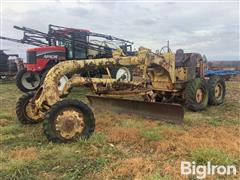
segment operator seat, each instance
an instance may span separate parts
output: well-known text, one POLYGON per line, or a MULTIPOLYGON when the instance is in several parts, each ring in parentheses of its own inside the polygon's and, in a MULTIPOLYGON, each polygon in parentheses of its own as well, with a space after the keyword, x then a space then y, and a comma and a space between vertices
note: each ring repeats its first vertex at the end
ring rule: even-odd
POLYGON ((178 49, 176 50, 175 59, 175 63, 176 67, 180 67, 184 66, 185 56, 183 49, 178 49))
POLYGON ((178 67, 182 67, 187 68, 188 72, 188 79, 192 79, 196 78, 197 72, 196 73, 197 64, 202 58, 202 56, 198 53, 183 53, 185 52, 181 49, 179 49, 176 51, 175 58, 175 66, 178 67))

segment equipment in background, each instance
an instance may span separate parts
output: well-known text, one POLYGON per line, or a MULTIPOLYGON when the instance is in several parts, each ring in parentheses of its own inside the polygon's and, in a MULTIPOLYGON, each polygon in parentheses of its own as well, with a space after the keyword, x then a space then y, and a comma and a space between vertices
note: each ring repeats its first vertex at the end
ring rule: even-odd
MULTIPOLYGON (((84 59, 107 58, 112 57, 112 52, 117 49, 121 49, 122 53, 126 55, 134 55, 134 52, 132 50, 132 42, 123 39, 108 35, 92 32, 88 30, 71 28, 53 25, 49 25, 48 34, 31 28, 14 26, 15 29, 23 31, 23 38, 19 40, 11 38, 0 36, 0 39, 6 40, 18 43, 33 45, 34 46, 39 46, 35 48, 31 48, 27 50, 27 63, 24 64, 25 68, 18 73, 16 79, 16 85, 21 91, 26 92, 33 91, 39 88, 45 77, 47 73, 53 66, 62 61, 76 59, 80 60, 84 59)), ((103 74, 107 74, 105 70, 100 68, 94 71, 89 67, 87 71, 83 71, 79 72, 84 76, 92 77, 93 76, 100 76, 103 74)))
POLYGON ((207 65, 208 65, 208 69, 213 70, 227 70, 240 71, 240 62, 239 60, 237 61, 238 60, 234 61, 221 61, 218 60, 214 61, 209 61, 207 65))
POLYGON ((207 77, 208 76, 220 76, 224 78, 226 80, 230 80, 231 78, 240 74, 240 61, 211 61, 207 63, 208 67, 208 68, 205 73, 207 77))
POLYGON ((23 64, 23 60, 20 58, 19 58, 18 54, 6 54, 4 51, 6 50, 0 50, 0 79, 3 81, 8 80, 12 80, 15 75, 16 77, 17 72, 24 68, 23 64))

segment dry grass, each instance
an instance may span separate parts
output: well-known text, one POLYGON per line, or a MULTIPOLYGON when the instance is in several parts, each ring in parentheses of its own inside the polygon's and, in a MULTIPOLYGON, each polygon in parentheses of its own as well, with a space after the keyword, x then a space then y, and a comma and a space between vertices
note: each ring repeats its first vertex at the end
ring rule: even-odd
POLYGON ((111 143, 117 144, 126 142, 128 144, 133 144, 138 142, 139 140, 139 130, 136 128, 128 128, 116 127, 112 127, 114 128, 109 128, 106 132, 108 140, 111 143))
MULTIPOLYGON (((240 87, 239 82, 232 81, 227 83, 227 91, 225 103, 219 106, 213 106, 202 112, 195 113, 188 111, 185 114, 185 123, 181 126, 143 119, 136 119, 136 117, 123 115, 119 116, 113 113, 100 113, 96 114, 96 130, 92 137, 87 141, 81 141, 69 144, 53 144, 48 142, 42 132, 41 124, 30 126, 26 126, 20 125, 15 116, 15 103, 17 99, 21 94, 13 84, 6 84, 0 87, 1 100, 0 119, 0 150, 1 148, 0 157, 1 162, 0 171, 0 175, 6 179, 112 179, 182 179, 187 178, 180 175, 180 162, 183 160, 188 161, 199 159, 204 162, 209 160, 209 156, 214 158, 217 162, 226 163, 221 157, 228 157, 231 161, 225 161, 230 162, 238 166, 240 165, 240 129, 239 124, 240 118, 239 114, 240 106, 240 87)), ((72 97, 77 97, 83 93, 76 92, 72 97)), ((229 179, 235 179, 238 177, 226 177, 229 179)), ((216 177, 209 177, 209 179, 216 179, 216 177)))
POLYGON ((41 172, 38 174, 38 178, 42 180, 57 180, 58 179, 58 175, 56 173, 48 172, 43 172, 45 171, 41 172))
POLYGON ((141 157, 133 157, 135 158, 123 159, 125 160, 120 160, 116 163, 117 168, 114 168, 113 172, 113 176, 122 177, 128 177, 130 176, 132 178, 141 178, 150 173, 153 172, 154 166, 154 164, 150 162, 146 159, 144 159, 141 157))
POLYGON ((4 127, 5 126, 9 125, 10 124, 9 120, 5 119, 0 119, 0 126, 4 127))
POLYGON ((39 155, 37 148, 33 147, 21 148, 19 147, 15 149, 10 152, 10 159, 19 160, 34 160, 38 159, 38 155, 39 155))

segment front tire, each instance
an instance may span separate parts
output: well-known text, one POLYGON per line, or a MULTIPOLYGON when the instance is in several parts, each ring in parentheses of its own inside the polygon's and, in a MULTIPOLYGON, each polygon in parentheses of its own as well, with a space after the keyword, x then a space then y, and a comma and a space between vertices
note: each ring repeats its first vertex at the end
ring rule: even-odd
POLYGON ((63 143, 75 141, 79 139, 85 139, 89 138, 94 131, 95 127, 95 119, 92 111, 87 105, 80 101, 76 100, 69 99, 65 99, 63 100, 58 102, 51 107, 47 113, 46 112, 45 119, 43 125, 44 132, 48 140, 54 142, 65 142, 63 143))
POLYGON ((198 78, 197 78, 188 82, 185 89, 185 103, 187 108, 193 111, 200 111, 206 108, 208 103, 208 91, 207 86, 205 80, 198 78))
POLYGON ((36 72, 32 72, 25 70, 27 69, 22 69, 17 73, 16 78, 16 85, 20 91, 21 90, 23 92, 27 92, 34 91, 38 89, 41 83, 40 73, 36 72))
POLYGON ((209 96, 209 102, 207 102, 211 105, 218 105, 223 103, 224 101, 226 89, 225 82, 223 78, 219 76, 212 76, 208 81, 207 86, 208 84, 209 96))
POLYGON ((20 122, 20 123, 25 124, 35 124, 40 122, 43 120, 38 116, 34 115, 31 108, 32 104, 31 105, 31 100, 33 97, 35 93, 34 92, 30 92, 30 93, 25 94, 21 96, 18 100, 16 104, 16 113, 17 117, 20 122))

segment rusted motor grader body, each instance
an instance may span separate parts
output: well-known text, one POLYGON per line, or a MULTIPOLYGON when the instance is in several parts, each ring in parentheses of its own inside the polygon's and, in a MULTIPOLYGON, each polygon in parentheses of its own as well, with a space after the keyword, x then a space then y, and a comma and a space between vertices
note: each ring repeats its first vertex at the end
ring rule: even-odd
MULTIPOLYGON (((206 83, 204 79, 204 65, 200 54, 182 54, 182 52, 174 54, 170 52, 162 54, 156 54, 145 48, 140 48, 136 56, 124 56, 121 51, 115 51, 112 58, 108 58, 85 60, 78 60, 66 61, 58 64, 49 71, 43 84, 35 94, 27 94, 20 98, 17 104, 17 115, 19 120, 23 123, 36 123, 44 120, 44 131, 48 139, 52 141, 68 142, 80 138, 89 137, 93 131, 95 126, 95 120, 92 112, 88 105, 76 100, 64 99, 71 91, 73 87, 88 86, 97 96, 88 96, 91 105, 94 109, 103 110, 109 109, 124 113, 128 112, 146 117, 180 123, 183 121, 183 116, 184 112, 181 105, 169 103, 176 98, 186 102, 187 107, 195 111, 205 108, 208 101, 208 91, 206 83), (82 77, 76 74, 66 83, 62 91, 58 91, 58 83, 61 77, 67 74, 71 74, 82 69, 95 68, 105 68, 108 73, 105 78, 98 78, 82 77), (117 76, 119 78, 112 78, 111 69, 120 67, 123 73, 117 76), (144 101, 124 99, 129 96, 135 96, 143 97, 144 101), (133 77, 129 78, 127 77, 133 75, 133 77)), ((220 84, 222 89, 221 94, 225 93, 225 85, 220 84)))

